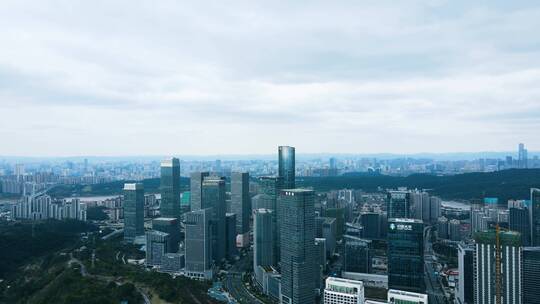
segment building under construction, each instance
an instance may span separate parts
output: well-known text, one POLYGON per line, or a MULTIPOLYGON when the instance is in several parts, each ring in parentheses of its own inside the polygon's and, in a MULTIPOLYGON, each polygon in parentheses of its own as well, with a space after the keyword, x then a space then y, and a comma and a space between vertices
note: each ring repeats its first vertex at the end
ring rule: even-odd
POLYGON ((521 296, 521 257, 522 247, 520 234, 512 231, 500 231, 498 228, 494 231, 480 232, 475 234, 474 270, 474 303, 483 304, 515 304, 522 303, 521 296))

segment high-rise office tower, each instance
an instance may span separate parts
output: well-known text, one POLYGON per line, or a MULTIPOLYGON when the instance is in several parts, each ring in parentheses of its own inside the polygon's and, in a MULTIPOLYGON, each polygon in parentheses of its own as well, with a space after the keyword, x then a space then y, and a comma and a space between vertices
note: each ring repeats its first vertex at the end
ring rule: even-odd
POLYGON ((417 190, 413 191, 409 194, 410 198, 410 211, 409 211, 412 218, 420 219, 422 220, 423 213, 423 209, 424 205, 422 199, 422 192, 421 192, 417 190))
POLYGON ((158 231, 147 231, 146 234, 146 266, 161 266, 161 263, 164 256, 168 251, 169 234, 164 232, 158 231))
POLYGON ((161 196, 160 213, 162 217, 175 218, 179 219, 181 214, 180 209, 180 163, 178 158, 169 158, 161 161, 161 171, 160 188, 161 196))
POLYGON ((124 200, 123 204, 124 214, 124 241, 133 242, 137 236, 141 236, 144 235, 144 192, 143 185, 139 183, 126 183, 124 186, 124 200))
POLYGON ((267 209, 255 209, 253 213, 254 222, 253 227, 253 238, 254 246, 253 256, 254 270, 259 266, 275 266, 274 249, 274 234, 275 230, 272 211, 267 209))
POLYGON ((282 275, 281 286, 281 303, 294 304, 312 304, 315 300, 314 293, 315 281, 314 277, 316 269, 315 260, 316 260, 314 244, 315 234, 314 219, 315 215, 314 204, 314 191, 301 189, 290 189, 281 191, 278 201, 279 208, 282 216, 280 229, 281 239, 281 271, 282 275))
POLYGON ((358 281, 346 279, 331 277, 326 278, 326 283, 324 293, 324 304, 364 304, 364 287, 362 281, 358 281))
POLYGON ((190 203, 191 211, 196 211, 202 209, 202 185, 204 178, 209 176, 209 172, 192 172, 190 175, 190 203))
POLYGON ((210 223, 212 216, 212 209, 210 208, 189 212, 185 214, 185 270, 186 276, 191 278, 211 280, 213 276, 212 269, 212 233, 210 223))
POLYGON ((213 240, 212 242, 213 246, 212 250, 214 261, 219 262, 226 257, 226 199, 225 178, 214 176, 209 176, 204 179, 202 185, 202 208, 212 208, 212 219, 211 224, 213 232, 213 240))
POLYGON ((326 239, 326 245, 327 255, 331 257, 334 255, 335 250, 337 241, 336 242, 337 234, 337 222, 335 218, 331 218, 325 217, 323 222, 322 223, 322 235, 316 235, 317 237, 321 237, 326 239))
POLYGON ((276 265, 280 260, 280 254, 281 254, 279 245, 280 243, 280 230, 278 218, 279 214, 277 203, 277 198, 283 186, 283 178, 278 176, 266 176, 259 178, 259 182, 261 194, 260 198, 262 201, 263 208, 268 209, 273 211, 273 216, 274 226, 275 230, 273 234, 274 257, 276 265))
POLYGON ((324 213, 325 217, 332 218, 336 219, 335 225, 336 223, 336 239, 339 240, 342 238, 344 231, 344 225, 345 227, 347 209, 343 206, 344 207, 338 206, 337 206, 333 208, 327 208, 324 213))
POLYGON ((228 260, 232 260, 237 254, 236 239, 237 234, 236 225, 237 223, 236 218, 236 214, 234 213, 226 213, 226 241, 225 245, 226 257, 228 260))
POLYGON ((525 150, 525 145, 522 143, 520 143, 518 149, 518 162, 519 168, 528 168, 528 152, 526 148, 525 150))
POLYGON ((540 300, 540 247, 524 247, 522 253, 522 297, 522 303, 538 303, 540 300))
POLYGON ((315 238, 315 245, 318 264, 320 265, 323 272, 326 271, 326 264, 327 259, 326 250, 326 240, 323 238, 315 238))
POLYGON ((278 175, 283 178, 283 189, 295 189, 295 148, 288 146, 279 146, 278 151, 278 175))
POLYGON ((532 188, 531 191, 530 215, 531 235, 531 246, 540 246, 540 188, 532 188))
POLYGON ((430 222, 433 223, 437 221, 437 220, 440 216, 441 212, 440 212, 442 200, 438 197, 433 196, 429 198, 430 210, 430 222))
POLYGON ((517 303, 521 303, 521 290, 522 286, 521 267, 521 239, 519 233, 511 231, 499 233, 499 238, 500 258, 497 258, 497 238, 495 230, 494 231, 480 232, 475 234, 474 273, 474 303, 479 303, 492 304, 499 303, 504 304, 517 303), (499 277, 500 287, 500 296, 501 302, 497 301, 497 268, 500 267, 499 277), (497 266, 497 260, 501 263, 497 266))
POLYGON ((409 211, 410 205, 409 198, 410 200, 410 195, 409 191, 389 191, 388 196, 388 218, 409 218, 409 211))
POLYGON ((523 246, 529 246, 531 238, 530 237, 530 231, 531 231, 529 222, 530 220, 529 212, 528 208, 524 207, 520 207, 518 208, 509 208, 509 229, 520 233, 523 246))
POLYGON ((249 190, 249 173, 245 172, 233 172, 231 178, 231 212, 236 214, 236 226, 237 234, 241 236, 242 240, 242 245, 245 246, 249 243, 249 227, 251 204, 249 190))
MULTIPOLYGON (((421 218, 424 223, 428 223, 437 220, 431 218, 431 212, 432 208, 431 204, 431 199, 428 193, 426 192, 421 192, 422 212, 422 218, 421 218)), ((433 208, 436 208, 435 205, 433 208)))
POLYGON ((169 218, 159 217, 161 218, 156 218, 152 220, 152 229, 154 230, 163 232, 169 234, 168 241, 168 251, 166 252, 174 253, 178 252, 179 248, 180 240, 180 231, 179 220, 176 218, 169 218))
POLYGON ((459 278, 458 283, 456 286, 456 294, 457 304, 473 304, 474 300, 474 292, 473 288, 474 284, 474 246, 461 243, 458 246, 458 262, 459 278))
POLYGON ((269 200, 270 200, 264 208, 272 210, 275 212, 277 211, 276 203, 277 205, 277 198, 281 189, 283 189, 283 178, 276 176, 264 176, 259 178, 259 182, 261 194, 267 195, 269 200))
POLYGON ((328 175, 331 176, 337 176, 338 174, 338 172, 337 159, 333 157, 329 159, 329 170, 328 175))
POLYGON ((351 236, 345 235, 344 238, 345 242, 344 247, 344 257, 343 270, 347 272, 367 273, 371 273, 371 259, 372 257, 370 247, 371 241, 351 236))
POLYGON ((381 238, 380 219, 381 214, 372 212, 371 213, 367 212, 368 213, 361 213, 360 218, 361 224, 363 228, 362 233, 363 238, 370 239, 372 240, 381 238))
POLYGON ((389 227, 388 232, 388 284, 390 289, 395 289, 414 292, 425 292, 424 273, 424 242, 423 235, 424 225, 421 220, 413 219, 401 219, 392 218, 388 220, 389 227))

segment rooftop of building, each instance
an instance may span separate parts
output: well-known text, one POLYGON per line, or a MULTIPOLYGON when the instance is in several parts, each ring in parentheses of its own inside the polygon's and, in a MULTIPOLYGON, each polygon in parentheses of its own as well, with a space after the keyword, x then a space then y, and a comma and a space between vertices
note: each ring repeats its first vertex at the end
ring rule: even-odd
POLYGON ((427 301, 427 295, 425 294, 423 294, 411 292, 400 290, 399 290, 392 289, 388 290, 388 295, 389 299, 391 296, 404 296, 421 299, 426 299, 427 301))
POLYGON ((176 218, 168 217, 160 217, 152 219, 152 221, 173 221, 177 220, 176 218))
POLYGON ((301 188, 296 188, 292 189, 281 189, 282 193, 287 193, 285 194, 287 195, 291 195, 305 193, 309 193, 314 192, 314 190, 301 188), (290 193, 290 194, 286 194, 288 193, 290 193))
POLYGON ((125 183, 124 186, 124 190, 136 190, 143 189, 143 184, 141 183, 125 183))
POLYGON ((179 159, 177 158, 171 157, 169 158, 163 159, 161 162, 161 167, 168 167, 179 166, 180 164, 179 159))
MULTIPOLYGON (((519 247, 517 246, 521 246, 521 236, 519 232, 511 231, 502 231, 499 233, 499 237, 501 245, 519 247)), ((474 239, 477 243, 486 244, 492 244, 490 245, 496 244, 496 233, 495 229, 490 231, 480 232, 475 233, 474 239)))
POLYGON ((389 221, 387 222, 405 223, 416 223, 423 224, 423 221, 418 219, 406 218, 391 218, 387 220, 389 221))

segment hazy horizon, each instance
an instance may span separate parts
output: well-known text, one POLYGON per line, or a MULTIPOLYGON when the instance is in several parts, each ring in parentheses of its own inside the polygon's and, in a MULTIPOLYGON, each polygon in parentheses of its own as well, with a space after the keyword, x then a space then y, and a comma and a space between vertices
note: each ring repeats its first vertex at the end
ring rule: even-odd
MULTIPOLYGON (((437 160, 472 160, 480 158, 503 158, 507 156, 517 157, 517 151, 490 151, 468 152, 445 152, 437 153, 425 152, 401 154, 399 153, 346 153, 348 152, 338 153, 319 152, 313 153, 302 153, 297 150, 296 155, 297 159, 328 158, 332 157, 341 158, 351 158, 358 157, 386 159, 405 158, 431 158, 437 160)), ((177 157, 183 160, 194 160, 209 161, 218 159, 225 160, 260 160, 277 159, 277 148, 275 153, 268 153, 256 154, 252 153, 240 154, 202 154, 198 155, 190 154, 152 155, 137 154, 129 155, 80 155, 34 156, 0 155, 0 160, 27 159, 35 160, 46 159, 74 159, 78 160, 89 159, 113 159, 124 160, 146 159, 159 160, 169 157, 177 157)), ((540 151, 528 151, 529 157, 540 156, 540 151)))
POLYGON ((474 3, 466 1, 444 1, 308 2, 266 3, 243 1, 232 4, 224 2, 127 1, 103 2, 21 1, 7 0, 0 3, 0 119, 0 155, 173 155, 179 152, 189 155, 273 154, 279 143, 295 145, 299 153, 339 153, 357 151, 370 155, 382 151, 403 155, 452 151, 513 151, 521 141, 532 151, 540 151, 538 132, 540 128, 540 46, 537 30, 540 26, 540 3, 534 1, 474 3))

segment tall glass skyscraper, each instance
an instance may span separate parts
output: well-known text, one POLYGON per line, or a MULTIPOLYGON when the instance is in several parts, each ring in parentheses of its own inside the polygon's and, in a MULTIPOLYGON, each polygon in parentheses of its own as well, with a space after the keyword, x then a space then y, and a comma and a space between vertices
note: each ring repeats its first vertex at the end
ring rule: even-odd
POLYGON ((275 231, 273 220, 273 211, 266 209, 257 209, 253 211, 254 223, 253 227, 254 254, 253 261, 255 270, 259 266, 275 266, 274 253, 274 239, 273 235, 275 231))
POLYGON ((282 218, 280 230, 281 236, 281 271, 282 275, 281 284, 281 303, 298 304, 311 304, 315 302, 314 292, 316 271, 318 267, 315 247, 315 228, 314 191, 301 189, 290 189, 281 191, 278 203, 282 218))
POLYGON ((124 241, 133 242, 136 236, 140 236, 144 235, 144 191, 142 183, 126 183, 124 186, 124 200, 123 204, 124 214, 124 241))
POLYGON ((532 243, 531 241, 532 246, 540 246, 540 189, 534 187, 531 191, 531 206, 530 204, 531 212, 530 211, 531 218, 530 222, 531 228, 531 233, 532 243))
POLYGON ((160 212, 162 217, 173 218, 179 219, 181 214, 180 207, 180 163, 178 158, 170 158, 162 161, 161 164, 161 174, 160 187, 161 197, 160 212))
POLYGON ((210 223, 212 212, 211 208, 208 208, 186 213, 185 228, 186 233, 185 242, 185 273, 188 277, 200 279, 212 279, 213 274, 212 269, 212 233, 210 223))
POLYGON ((272 216, 274 222, 273 226, 275 230, 273 234, 274 259, 276 264, 280 261, 280 256, 281 254, 279 245, 280 243, 280 228, 278 219, 279 213, 277 203, 277 198, 283 186, 283 178, 278 176, 266 176, 259 178, 260 192, 261 192, 260 199, 262 202, 263 208, 273 211, 272 216))
POLYGON ((407 291, 423 293, 425 291, 424 272, 424 246, 423 231, 424 225, 422 221, 417 219, 391 218, 387 221, 389 226, 388 233, 388 284, 390 289, 395 289, 407 291))
POLYGON ((389 191, 388 196, 388 218, 409 218, 410 199, 410 195, 409 191, 389 191))
POLYGON ((190 207, 191 211, 196 211, 201 209, 202 203, 202 184, 205 177, 209 176, 209 172, 192 172, 190 176, 190 207))
POLYGON ((152 230, 163 232, 169 234, 168 241, 168 250, 167 252, 171 253, 175 253, 179 251, 180 237, 180 229, 179 220, 176 218, 167 218, 162 217, 158 218, 154 218, 152 221, 152 230))
POLYGON ((523 300, 522 303, 537 303, 540 299, 540 289, 538 288, 540 285, 540 247, 524 247, 522 254, 522 276, 523 280, 522 289, 523 300))
POLYGON ((233 172, 231 178, 231 212, 236 214, 236 229, 237 233, 243 235, 249 232, 249 227, 251 204, 250 200, 249 187, 249 173, 245 172, 233 172))
POLYGON ((278 175, 283 178, 283 189, 295 189, 295 148, 288 146, 278 146, 278 175))
POLYGON ((531 238, 530 237, 530 231, 531 231, 529 222, 530 220, 529 209, 525 207, 518 208, 509 208, 509 229, 520 233, 523 246, 529 246, 531 238))
POLYGON ((212 220, 211 220, 213 239, 212 243, 214 248, 212 249, 214 261, 218 262, 226 257, 226 200, 225 179, 221 177, 213 176, 205 177, 202 184, 202 209, 211 208, 212 210, 212 220))
POLYGON ((470 244, 460 243, 458 246, 458 262, 459 278, 458 283, 456 286, 456 294, 457 304, 470 304, 474 303, 474 246, 470 244))

